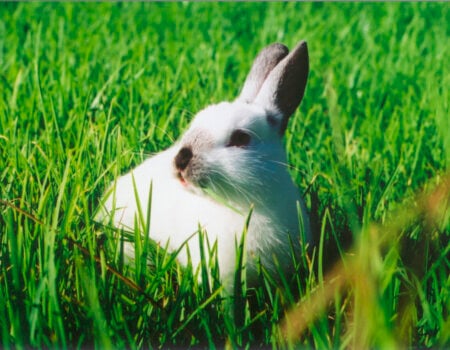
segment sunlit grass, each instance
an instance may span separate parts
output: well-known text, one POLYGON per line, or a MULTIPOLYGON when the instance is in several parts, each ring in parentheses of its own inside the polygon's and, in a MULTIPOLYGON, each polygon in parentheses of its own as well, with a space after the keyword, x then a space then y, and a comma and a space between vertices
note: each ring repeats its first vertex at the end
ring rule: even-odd
MULTIPOLYGON (((246 347, 250 346, 339 348, 432 347, 445 348, 449 343, 449 254, 448 167, 450 163, 448 39, 449 6, 445 3, 435 4, 210 3, 122 3, 78 4, 4 3, 0 5, 0 339, 1 347, 96 347, 101 348, 189 346, 246 347), (213 259, 196 270, 177 265, 176 253, 168 253, 137 232, 123 233, 93 221, 102 194, 113 179, 141 162, 147 156, 168 146, 180 135, 196 112, 204 106, 236 96, 255 55, 265 45, 278 40, 291 47, 303 38, 308 41, 311 71, 303 103, 291 121, 285 138, 293 177, 306 197, 317 239, 315 251, 298 263, 299 273, 282 288, 262 268, 260 276, 261 288, 246 290, 244 273, 233 298, 226 297, 213 259), (130 265, 123 261, 123 240, 134 239, 137 259, 130 265)), ((216 255, 214 241, 203 254, 216 255)))

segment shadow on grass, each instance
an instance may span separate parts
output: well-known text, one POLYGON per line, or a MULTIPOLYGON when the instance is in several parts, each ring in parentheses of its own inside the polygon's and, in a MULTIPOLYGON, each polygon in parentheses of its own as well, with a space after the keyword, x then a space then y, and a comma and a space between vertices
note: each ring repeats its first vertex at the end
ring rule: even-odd
MULTIPOLYGON (((334 302, 337 294, 347 296, 347 331, 351 338, 351 348, 368 348, 373 346, 374 334, 377 330, 377 320, 373 320, 375 315, 383 310, 373 310, 379 303, 381 285, 384 281, 376 265, 382 263, 382 259, 388 260, 394 246, 398 255, 392 258, 400 263, 403 269, 392 273, 398 273, 401 281, 398 294, 396 317, 392 325, 390 345, 399 346, 414 346, 419 340, 415 328, 417 323, 418 313, 422 313, 420 302, 424 298, 421 285, 427 274, 427 268, 433 263, 447 264, 449 249, 448 236, 445 232, 449 224, 450 210, 450 175, 447 175, 431 193, 421 193, 390 216, 389 220, 383 225, 371 223, 361 228, 361 234, 346 253, 344 259, 340 260, 334 252, 329 261, 338 260, 329 267, 322 283, 318 284, 311 296, 303 300, 288 312, 280 326, 280 332, 287 344, 295 344, 308 335, 311 325, 328 310, 334 302)), ((445 345, 448 335, 442 334, 441 345, 445 345)))

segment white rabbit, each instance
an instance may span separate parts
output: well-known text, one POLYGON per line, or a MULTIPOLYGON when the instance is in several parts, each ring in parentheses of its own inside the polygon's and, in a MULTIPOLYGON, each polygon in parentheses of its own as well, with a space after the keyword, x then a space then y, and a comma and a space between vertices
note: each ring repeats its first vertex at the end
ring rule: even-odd
MULTIPOLYGON (((253 206, 245 242, 247 260, 246 269, 248 283, 255 284, 257 258, 272 273, 276 274, 278 264, 287 274, 292 267, 292 246, 300 254, 300 238, 302 232, 305 244, 311 242, 309 222, 303 201, 287 170, 286 155, 282 141, 289 117, 296 109, 302 100, 309 70, 308 50, 305 42, 300 42, 290 54, 286 46, 276 43, 264 48, 256 58, 239 97, 234 102, 224 102, 208 107, 197 114, 185 134, 170 148, 148 159, 133 170, 115 181, 105 198, 96 219, 104 222, 109 220, 118 228, 133 229, 137 215, 139 201, 142 212, 146 214, 151 182, 152 188, 150 239, 175 251, 202 226, 211 245, 217 241, 220 276, 223 281, 233 276, 236 258, 236 243, 241 239, 249 212, 253 206)), ((198 236, 194 235, 187 243, 194 268, 201 260, 198 236)), ((178 255, 179 262, 186 264, 188 257, 185 247, 178 255)))

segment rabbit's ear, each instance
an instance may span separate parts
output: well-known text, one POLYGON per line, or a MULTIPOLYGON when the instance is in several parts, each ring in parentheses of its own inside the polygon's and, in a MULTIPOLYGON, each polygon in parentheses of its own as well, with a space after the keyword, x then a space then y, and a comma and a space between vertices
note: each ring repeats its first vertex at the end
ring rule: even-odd
POLYGON ((253 102, 261 88, 268 75, 283 58, 287 55, 289 51, 287 47, 279 43, 274 43, 265 48, 258 54, 246 79, 240 95, 237 99, 243 102, 249 103, 253 102))
POLYGON ((280 134, 283 134, 287 126, 288 120, 299 105, 303 97, 307 81, 309 66, 308 50, 306 42, 302 41, 270 72, 259 91, 253 103, 261 105, 267 110, 275 114, 274 118, 280 118, 278 122, 280 129, 280 134))

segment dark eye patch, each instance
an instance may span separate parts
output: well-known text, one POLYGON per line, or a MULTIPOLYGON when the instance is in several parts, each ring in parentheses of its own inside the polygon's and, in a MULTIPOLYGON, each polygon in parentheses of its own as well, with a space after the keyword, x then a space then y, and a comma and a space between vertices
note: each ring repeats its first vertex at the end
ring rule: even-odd
POLYGON ((231 134, 227 147, 242 147, 246 146, 250 143, 251 139, 251 137, 249 133, 243 130, 239 129, 237 129, 231 134))

